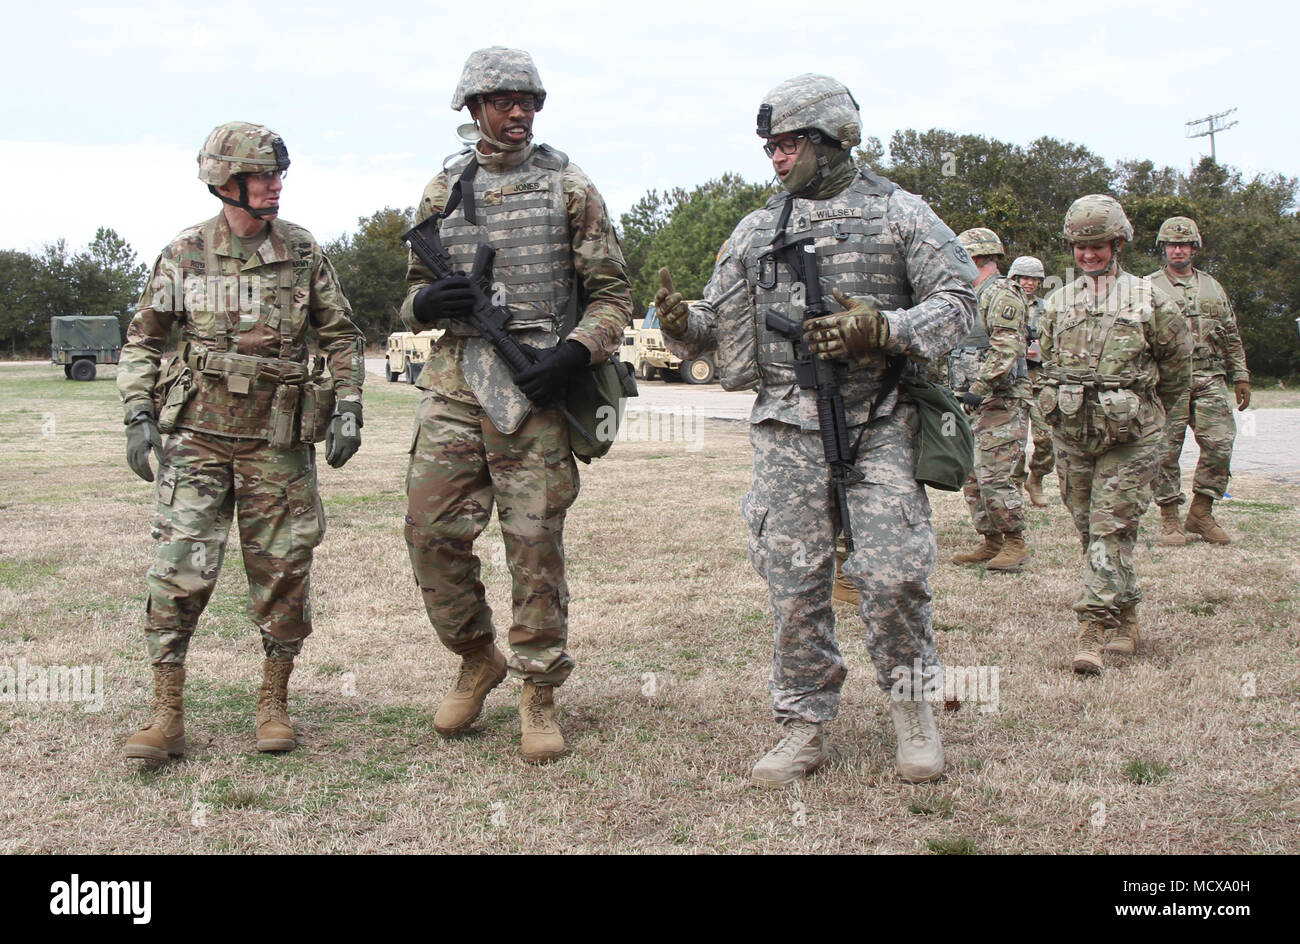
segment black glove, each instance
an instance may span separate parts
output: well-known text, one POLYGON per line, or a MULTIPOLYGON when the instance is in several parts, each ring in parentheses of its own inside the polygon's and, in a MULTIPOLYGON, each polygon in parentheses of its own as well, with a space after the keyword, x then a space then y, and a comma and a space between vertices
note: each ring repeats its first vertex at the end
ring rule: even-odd
POLYGON ((422 288, 413 299, 413 315, 420 324, 433 328, 446 320, 467 317, 473 309, 475 296, 474 288, 468 276, 453 274, 422 288))
POLYGON ((553 348, 542 352, 536 361, 515 378, 518 386, 533 403, 540 405, 552 401, 565 385, 570 374, 590 363, 590 352, 583 344, 575 340, 567 340, 553 348))
POLYGON ((983 402, 984 397, 968 391, 960 395, 960 400, 963 405, 964 410, 969 414, 973 413, 983 402))
POLYGON ((333 468, 341 468, 358 450, 361 444, 360 430, 363 425, 361 403, 356 401, 339 401, 327 429, 326 446, 326 461, 333 468))
POLYGON ((149 462, 149 453, 153 452, 161 469, 162 461, 161 438, 153 410, 152 405, 142 406, 128 406, 125 421, 127 440, 127 458, 129 466, 135 474, 147 482, 154 482, 154 474, 149 462))

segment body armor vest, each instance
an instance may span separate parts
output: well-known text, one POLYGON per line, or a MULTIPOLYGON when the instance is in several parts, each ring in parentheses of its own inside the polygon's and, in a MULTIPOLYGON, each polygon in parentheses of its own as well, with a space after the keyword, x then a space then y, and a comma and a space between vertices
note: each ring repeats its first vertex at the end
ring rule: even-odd
MULTIPOLYGON (((511 313, 506 327, 513 332, 539 328, 556 333, 566 312, 574 286, 571 235, 562 184, 562 171, 569 162, 566 155, 540 144, 520 166, 495 173, 480 165, 472 181, 475 224, 465 218, 465 201, 439 224, 440 237, 456 271, 469 272, 478 246, 487 242, 497 249, 492 270, 492 293, 511 313)), ((453 181, 462 174, 474 157, 468 154, 447 168, 453 181)), ((452 321, 449 329, 452 334, 465 336, 477 333, 463 322, 452 321)))

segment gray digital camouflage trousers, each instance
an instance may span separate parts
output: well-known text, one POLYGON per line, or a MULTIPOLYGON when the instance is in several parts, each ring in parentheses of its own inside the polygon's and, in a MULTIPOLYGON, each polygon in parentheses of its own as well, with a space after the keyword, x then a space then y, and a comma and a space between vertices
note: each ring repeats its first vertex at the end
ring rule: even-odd
POLYGON ((1014 397, 988 397, 977 408, 972 423, 975 440, 975 464, 962 490, 976 531, 981 534, 996 534, 1022 531, 1025 527, 1025 514, 1019 486, 1012 476, 1017 465, 1023 463, 1029 416, 1026 400, 1014 397))
POLYGON ((500 433, 481 407, 425 392, 417 411, 406 487, 408 500, 405 533, 412 566, 430 620, 444 646, 459 655, 471 651, 496 636, 490 608, 486 602, 480 560, 472 548, 496 507, 504 544, 504 561, 512 577, 513 622, 508 633, 510 670, 513 675, 543 685, 561 685, 573 669, 574 659, 566 652, 568 595, 562 537, 565 514, 576 498, 580 484, 564 420, 556 409, 534 410, 513 435, 500 433))
MULTIPOLYGON (((751 488, 741 505, 748 526, 750 562, 768 583, 774 619, 774 648, 769 685, 775 718, 822 722, 835 719, 847 670, 836 641, 831 596, 834 572, 836 507, 819 433, 770 420, 750 427, 755 453, 751 488)), ((912 441, 915 407, 901 404, 892 416, 876 422, 864 438, 856 464, 866 481, 849 487, 847 500, 855 548, 841 570, 860 589, 860 613, 879 688, 888 693, 902 681, 918 693, 942 677, 932 635, 931 594, 928 581, 937 557, 928 497, 915 479, 912 441)), ((861 426, 849 432, 854 440, 861 426)))
POLYGON ((156 483, 156 513, 152 529, 157 545, 156 558, 147 575, 146 637, 151 663, 184 664, 190 639, 217 583, 232 522, 237 514, 243 561, 248 580, 248 616, 260 630, 266 656, 289 659, 300 651, 302 642, 312 631, 308 578, 314 550, 325 534, 325 518, 318 496, 313 445, 277 450, 262 440, 238 439, 183 430, 163 438, 163 459, 156 483))
POLYGON ((1182 395, 1173 409, 1169 411, 1160 448, 1159 465, 1154 484, 1154 496, 1157 504, 1181 503, 1184 499, 1181 491, 1180 459, 1188 426, 1192 428, 1200 453, 1193 480, 1193 493, 1205 495, 1216 501, 1221 500, 1228 487, 1232 452, 1236 435, 1232 398, 1222 377, 1216 376, 1195 378, 1191 389, 1182 395))
POLYGON ((1057 469, 1063 501, 1071 514, 1083 548, 1084 591, 1073 606, 1081 621, 1095 621, 1113 629, 1119 625, 1119 610, 1128 605, 1135 605, 1141 600, 1133 560, 1140 520, 1150 498, 1151 483, 1157 466, 1158 431, 1137 442, 1102 448, 1093 441, 1083 444, 1057 439, 1057 469))

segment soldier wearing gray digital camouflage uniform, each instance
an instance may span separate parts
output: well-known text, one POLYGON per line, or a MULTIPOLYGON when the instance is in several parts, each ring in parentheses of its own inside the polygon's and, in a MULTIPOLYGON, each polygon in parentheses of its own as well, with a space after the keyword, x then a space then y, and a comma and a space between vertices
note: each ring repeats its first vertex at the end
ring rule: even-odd
POLYGON ((468 729, 481 712, 485 698, 507 675, 507 660, 494 643, 495 631, 473 545, 496 506, 513 586, 509 672, 524 682, 520 712, 524 760, 545 763, 567 752, 552 696, 575 666, 566 648, 568 596, 562 535, 565 513, 577 496, 579 481, 566 422, 553 404, 575 373, 608 358, 619 346, 631 315, 630 284, 604 200, 584 173, 561 152, 533 141, 532 125, 547 96, 531 56, 525 51, 494 47, 471 53, 451 102, 453 111, 468 107, 475 124, 465 131, 478 145, 450 158, 425 189, 416 215, 422 220, 439 214, 438 230, 457 272, 468 272, 480 243, 496 247, 492 292, 510 310, 506 330, 541 352, 535 364, 516 378, 489 342, 465 320, 475 301, 469 278, 460 274, 438 279, 412 254, 401 316, 412 330, 447 327, 433 346, 417 384, 424 391, 417 411, 407 484, 406 538, 414 572, 431 622, 444 645, 462 658, 457 680, 436 711, 435 729, 448 738, 468 729), (577 325, 561 340, 569 304, 577 303, 577 325))
POLYGON ((1149 498, 1166 412, 1187 389, 1190 373, 1190 332, 1177 304, 1146 279, 1121 271, 1117 255, 1134 233, 1120 203, 1107 195, 1089 195, 1076 200, 1065 216, 1064 233, 1083 276, 1053 293, 1046 302, 1040 337, 1044 379, 1038 403, 1053 432, 1062 499, 1072 515, 1084 552, 1084 590, 1074 607, 1081 624, 1074 671, 1091 675, 1101 671, 1103 650, 1131 655, 1141 647, 1137 608, 1141 598, 1132 561, 1139 520, 1149 498))
POLYGON ((1000 239, 992 230, 980 227, 965 231, 958 238, 977 267, 976 289, 977 312, 974 330, 949 355, 953 376, 953 389, 974 419, 975 464, 963 489, 975 529, 982 537, 982 543, 971 551, 954 555, 953 564, 985 563, 993 571, 1018 571, 1029 555, 1023 536, 1026 524, 1022 498, 1013 474, 1018 463, 1023 462, 1024 444, 1028 429, 1027 401, 1030 391, 1026 361, 1028 301, 1018 284, 998 274, 998 261, 1005 253, 1000 239))
POLYGON ((159 458, 155 532, 157 558, 149 571, 145 631, 156 686, 152 722, 126 742, 126 756, 154 760, 184 754, 183 691, 187 646, 217 581, 232 520, 237 516, 249 591, 248 614, 260 630, 266 659, 257 712, 257 748, 263 751, 290 750, 296 743, 287 708, 287 686, 294 659, 312 628, 308 580, 314 549, 324 536, 325 520, 317 489, 314 442, 326 439, 328 464, 340 468, 360 447, 363 339, 330 264, 308 230, 278 218, 279 198, 290 159, 282 139, 267 127, 235 121, 214 129, 198 156, 199 177, 225 205, 217 217, 181 232, 159 256, 129 328, 118 371, 118 387, 125 404, 129 467, 146 481, 154 482, 149 453, 159 458), (312 367, 306 346, 309 329, 328 358, 330 376, 324 376, 322 357, 312 367), (163 351, 174 328, 182 342, 178 354, 163 362, 163 351))
POLYGON ((1042 481, 1054 469, 1054 455, 1050 430, 1037 406, 1036 397, 1042 386, 1041 358, 1038 331, 1045 302, 1037 294, 1045 278, 1045 271, 1041 260, 1031 256, 1022 256, 1015 259, 1008 271, 1008 277, 1020 285, 1029 301, 1029 343, 1026 350, 1026 360, 1031 388, 1029 407, 1033 452, 1027 463, 1023 455, 1013 474, 1014 480, 1020 484, 1034 506, 1046 507, 1048 503, 1042 491, 1042 481))
POLYGON ((854 549, 842 569, 860 592, 860 607, 879 687, 887 694, 898 739, 897 768, 903 778, 914 783, 940 777, 944 755, 927 696, 941 686, 941 671, 932 636, 929 583, 937 552, 927 496, 914 477, 915 406, 902 400, 887 375, 890 359, 911 369, 949 350, 969 329, 974 315, 973 266, 950 229, 918 198, 881 177, 856 171, 850 151, 862 137, 858 107, 847 87, 827 76, 801 74, 769 92, 759 112, 758 133, 786 192, 743 219, 723 246, 701 302, 687 306, 665 269, 656 303, 668 344, 681 357, 695 357, 716 348, 721 384, 727 389, 759 389, 749 423, 755 451, 752 485, 741 506, 750 533, 750 560, 768 582, 775 624, 770 690, 782 738, 753 768, 753 781, 766 788, 787 785, 822 765, 830 754, 822 726, 836 717, 847 669, 836 642, 831 597, 836 531, 840 516, 823 449, 814 392, 797 387, 793 342, 765 326, 769 310, 798 322, 811 300, 789 264, 774 252, 785 241, 810 240, 820 268, 819 300, 838 312, 804 322, 803 346, 835 366, 860 482, 845 489, 854 549))
POLYGON ((1172 217, 1164 221, 1157 235, 1157 246, 1162 248, 1166 265, 1148 277, 1179 304, 1193 332, 1192 379, 1190 389, 1168 413, 1153 494, 1162 514, 1162 545, 1183 546, 1188 531, 1211 543, 1226 544, 1231 540, 1212 515, 1213 502, 1222 499, 1227 489, 1236 428, 1225 380, 1232 385, 1238 411, 1248 409, 1252 389, 1234 311, 1219 281, 1191 265, 1196 252, 1203 243, 1196 223, 1188 217, 1172 217), (1193 479, 1193 500, 1184 525, 1178 518, 1182 498, 1179 462, 1189 424, 1201 451, 1193 479))

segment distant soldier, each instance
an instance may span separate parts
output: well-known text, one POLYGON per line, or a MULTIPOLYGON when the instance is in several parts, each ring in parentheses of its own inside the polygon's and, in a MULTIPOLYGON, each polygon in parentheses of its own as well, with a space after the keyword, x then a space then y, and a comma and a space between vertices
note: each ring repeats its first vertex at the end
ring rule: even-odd
POLYGON ((1028 300, 1018 284, 998 274, 998 261, 1004 254, 1003 244, 992 230, 980 227, 962 232, 958 238, 979 269, 974 284, 979 309, 973 330, 951 353, 953 389, 974 419, 975 465, 963 490, 976 531, 983 536, 982 544, 971 551, 954 555, 953 564, 985 563, 990 570, 1017 571, 1028 557, 1023 534, 1026 524, 1022 499, 1013 472, 1023 457, 1029 419, 1027 401, 1031 391, 1026 362, 1028 300))
POLYGON ((1041 357, 1037 334, 1045 302, 1036 295, 1045 277, 1045 271, 1041 260, 1031 256, 1022 256, 1014 260, 1008 272, 1008 277, 1020 285, 1028 300, 1029 341, 1026 352, 1026 360, 1032 391, 1029 403, 1033 452, 1028 461, 1028 475, 1026 479, 1026 460, 1023 454, 1015 469, 1013 476, 1016 482, 1021 484, 1035 506, 1046 507, 1048 503, 1042 491, 1042 481, 1054 468, 1054 457, 1050 431, 1037 406, 1036 397, 1042 385, 1041 357))
POLYGON ((124 403, 129 466, 138 476, 152 483, 151 452, 159 459, 154 535, 159 545, 149 572, 145 632, 155 685, 154 716, 124 747, 127 757, 160 760, 185 753, 182 695, 189 642, 219 577, 230 526, 237 516, 243 564, 248 577, 248 614, 260 631, 265 661, 256 719, 257 748, 263 752, 293 749, 296 737, 287 710, 287 686, 294 659, 312 629, 308 579, 314 551, 325 533, 325 517, 317 489, 315 441, 327 440, 327 462, 337 469, 356 453, 361 441, 364 341, 331 265, 308 230, 278 218, 280 196, 290 159, 282 138, 265 126, 234 121, 214 129, 198 155, 199 177, 224 205, 217 217, 183 231, 160 253, 128 332, 116 381, 124 403), (307 343, 309 331, 328 357, 330 377, 310 365, 307 343), (174 329, 180 338, 180 351, 164 373, 161 355, 174 329))
POLYGON ((1212 543, 1229 544, 1231 540, 1211 515, 1213 502, 1223 498, 1229 481, 1231 457, 1236 431, 1224 377, 1233 385, 1237 410, 1245 410, 1250 404, 1251 388, 1244 352, 1233 309, 1220 282, 1191 265, 1196 252, 1203 244, 1196 222, 1186 217, 1170 217, 1159 227, 1156 246, 1163 248, 1165 266, 1148 278, 1179 303, 1194 335, 1191 386, 1168 413, 1153 494, 1162 514, 1161 545, 1183 546, 1187 539, 1178 516, 1182 500, 1179 465, 1187 427, 1191 425, 1200 453, 1193 481, 1194 496, 1184 528, 1212 543))
POLYGON ((1039 326, 1044 380, 1038 403, 1052 429, 1062 498, 1072 515, 1083 549, 1086 569, 1084 591, 1074 606, 1081 623, 1074 672, 1092 674, 1101 672, 1103 641, 1108 652, 1135 653, 1141 643, 1136 608, 1141 596, 1132 562, 1139 520, 1149 497, 1166 413, 1186 391, 1190 374, 1190 333, 1177 305, 1146 278, 1138 278, 1119 269, 1118 254, 1134 231, 1118 201, 1107 195, 1089 195, 1076 200, 1067 212, 1063 231, 1083 276, 1051 294, 1039 326), (1110 641, 1102 639, 1111 630, 1117 631, 1110 641))

